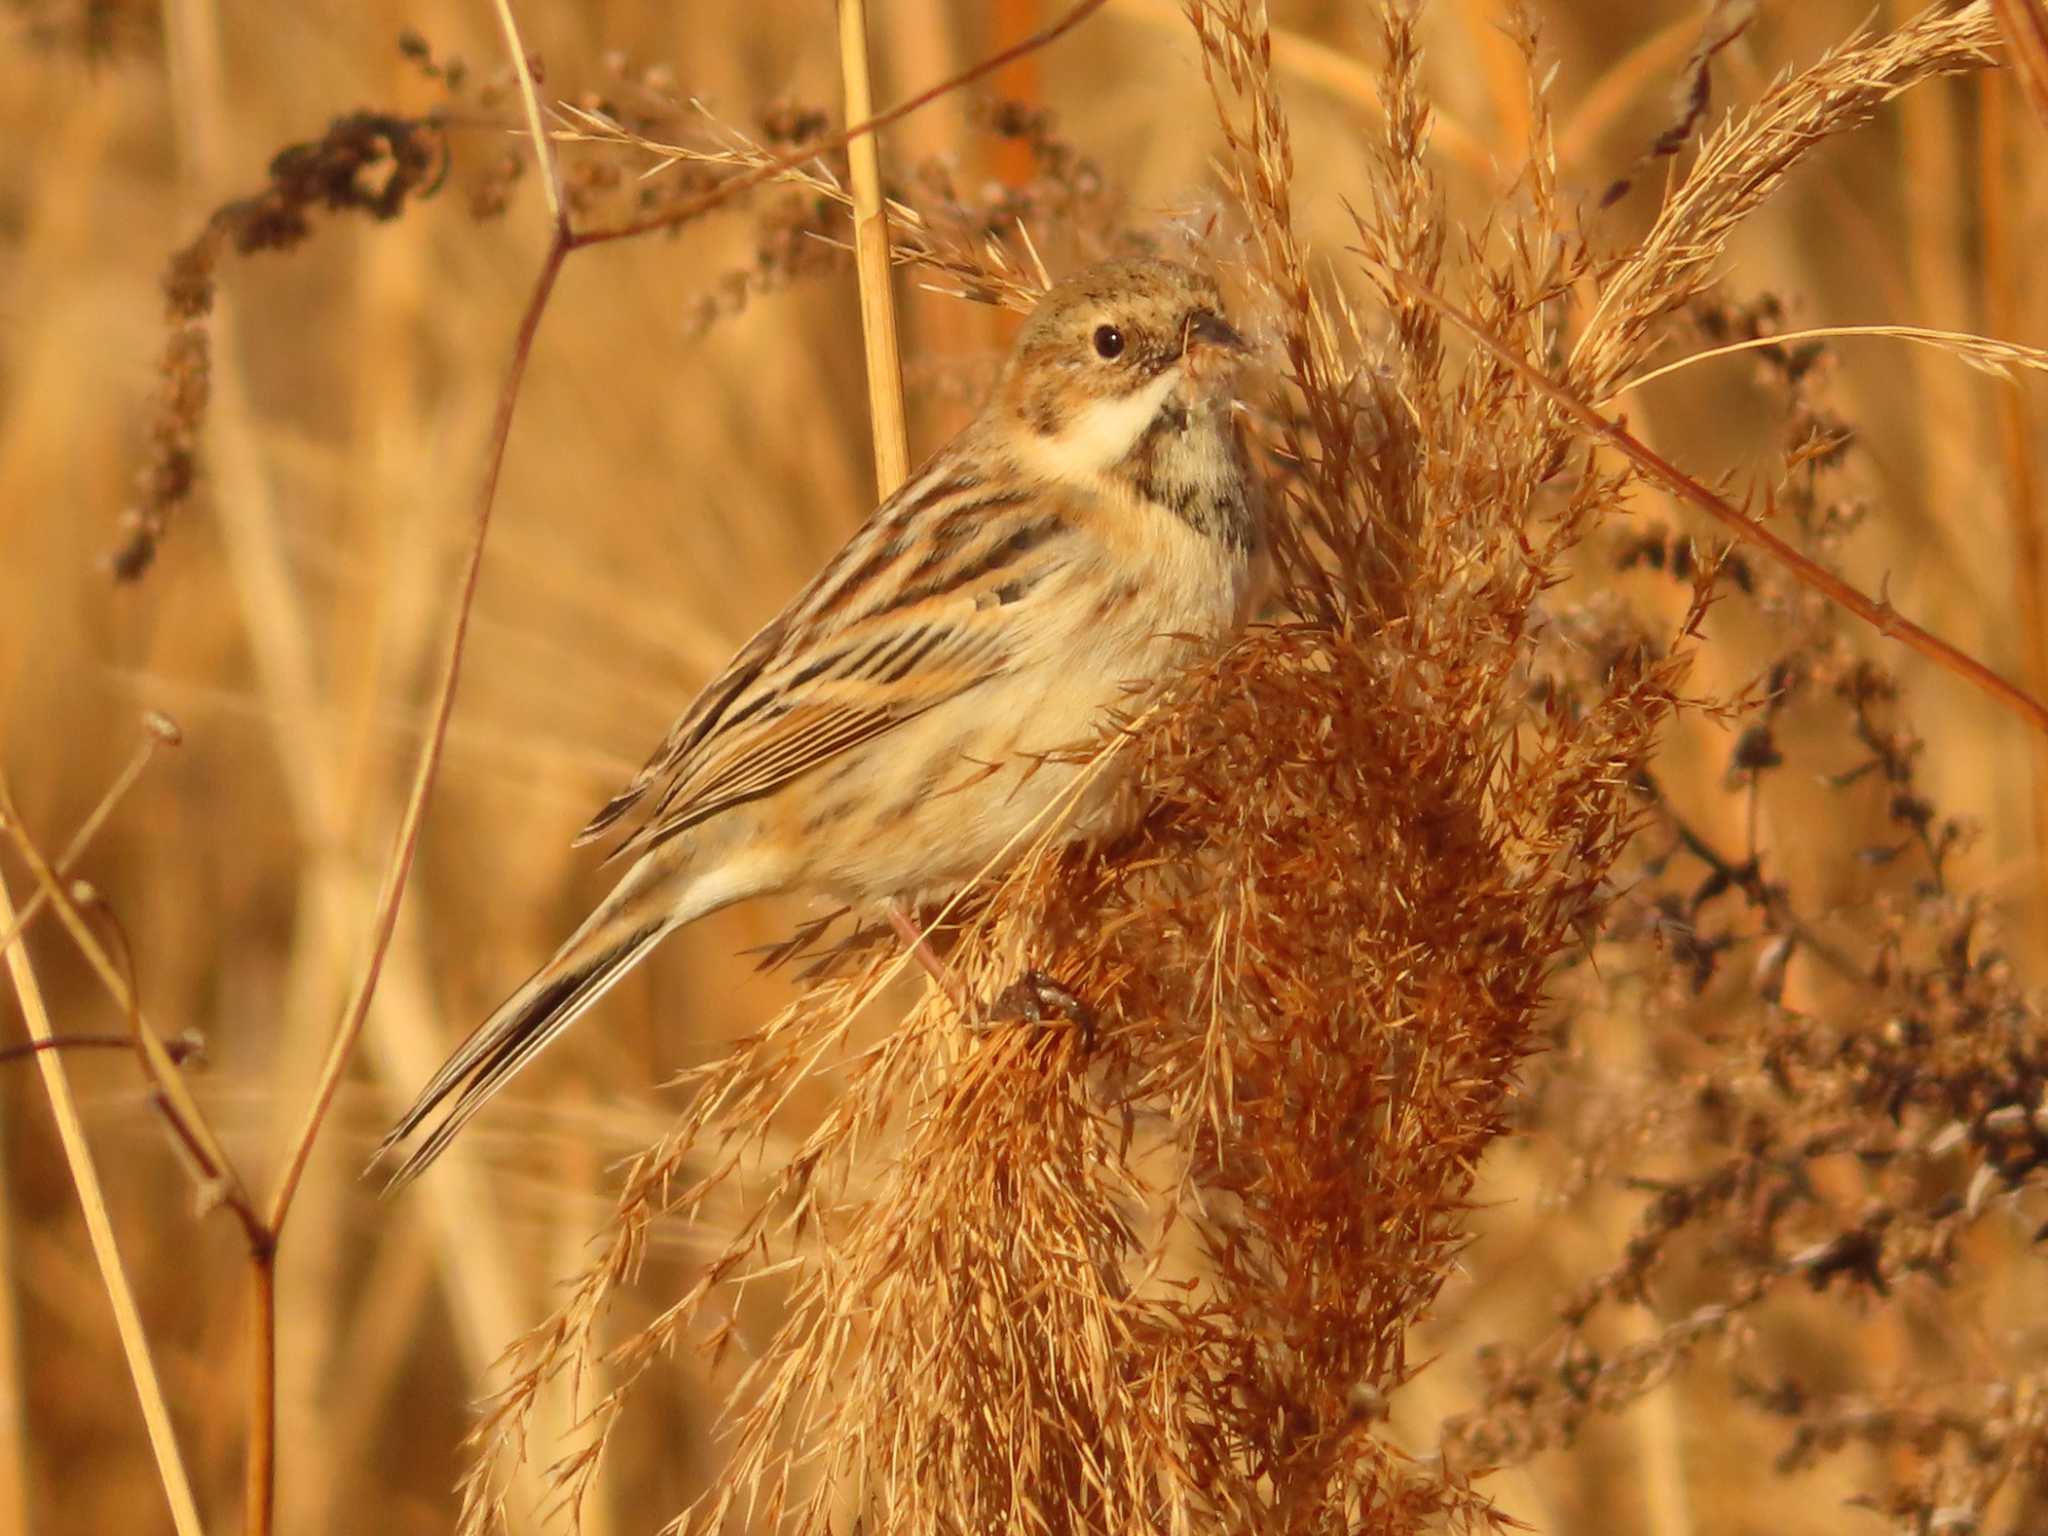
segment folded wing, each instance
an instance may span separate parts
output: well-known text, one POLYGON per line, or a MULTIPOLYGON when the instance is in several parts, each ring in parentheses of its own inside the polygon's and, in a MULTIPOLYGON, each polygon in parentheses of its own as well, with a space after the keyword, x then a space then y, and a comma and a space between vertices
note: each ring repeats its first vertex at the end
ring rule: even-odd
POLYGON ((942 461, 928 467, 879 510, 793 603, 745 646, 684 714, 636 778, 585 826, 578 843, 601 836, 634 811, 643 819, 612 855, 638 854, 735 805, 772 793, 790 780, 1001 674, 1012 663, 1031 592, 1069 556, 1071 526, 1061 507, 992 486, 977 473, 942 461))

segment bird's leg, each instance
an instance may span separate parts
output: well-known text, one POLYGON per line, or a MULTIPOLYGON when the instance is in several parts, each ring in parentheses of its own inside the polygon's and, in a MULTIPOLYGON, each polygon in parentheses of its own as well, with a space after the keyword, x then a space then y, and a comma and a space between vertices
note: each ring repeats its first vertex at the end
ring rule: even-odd
POLYGON ((888 919, 913 956, 947 995, 964 1020, 972 1026, 975 1017, 965 985, 930 944, 927 935, 899 902, 892 898, 883 904, 888 919))
POLYGON ((920 964, 947 995, 970 1030, 1010 1021, 1043 1024, 1059 1020, 1080 1030, 1083 1050, 1093 1050, 1096 1022, 1093 1011, 1076 993, 1042 970, 1028 969, 999 994, 989 1015, 985 1018, 973 1007, 965 984, 931 945, 923 930, 901 904, 892 899, 884 903, 884 910, 892 926, 920 964))

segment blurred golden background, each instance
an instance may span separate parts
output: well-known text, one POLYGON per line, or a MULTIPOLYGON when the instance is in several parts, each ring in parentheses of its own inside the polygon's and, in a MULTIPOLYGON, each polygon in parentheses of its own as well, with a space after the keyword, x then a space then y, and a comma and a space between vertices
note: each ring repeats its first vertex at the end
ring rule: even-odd
MULTIPOLYGON (((513 101, 458 103, 448 186, 389 225, 325 218, 298 249, 225 263, 199 493, 140 582, 117 585, 105 568, 147 454, 166 260, 220 203, 259 188, 270 156, 352 109, 423 113, 448 99, 397 46, 407 30, 490 78, 503 54, 487 4, 15 3, 0 11, 0 757, 29 836, 54 852, 109 790, 156 708, 180 724, 78 866, 118 917, 150 1019, 206 1041, 197 1092, 240 1167, 265 1188, 296 1129, 356 973, 439 663, 494 401, 546 231, 531 176, 492 221, 464 208, 512 138, 513 101)), ((873 487, 853 270, 836 255, 699 316, 762 256, 765 198, 682 231, 578 253, 545 317, 514 427, 444 770, 363 1046, 313 1158, 279 1261, 279 1530, 446 1530, 468 1413, 498 1352, 539 1316, 607 1213, 608 1169, 669 1123, 668 1076, 771 1017, 793 987, 744 956, 809 915, 795 904, 729 912, 667 945, 398 1202, 359 1175, 382 1128, 457 1039, 581 916, 606 879, 567 839, 649 750, 707 673, 779 605, 870 508, 873 487)), ((1781 294, 1793 325, 1912 323, 2048 346, 2038 251, 2048 231, 2048 134, 2004 71, 1923 86, 1817 157, 1736 238, 1729 295, 1781 294)), ((1854 580, 2041 692, 2041 393, 1885 340, 1844 341, 1835 386, 1874 505, 1848 556, 1854 580)), ((35 1066, 14 1060, 0 1077, 0 1530, 166 1530, 164 1495, 35 1066)), ((164 1391, 209 1529, 237 1519, 244 1434, 246 1303, 240 1233, 223 1213, 204 1214, 124 1052, 66 1053, 164 1391)), ((1493 1481, 1505 1512, 1556 1531, 1855 1530, 1864 1451, 1781 1480, 1757 1475, 1784 1437, 1709 1373, 1678 1373, 1634 1406, 1493 1481)), ((1101 184, 1102 224, 1143 229, 1224 206, 1209 163, 1218 146, 1193 36, 1168 0, 1113 0, 1101 16, 996 83, 1044 108, 1101 184)), ((1406 1397, 1395 1430, 1414 1434, 1469 1402, 1486 1340, 1535 1336, 1577 1279, 1616 1261, 1641 1201, 1614 1178, 1575 1182, 1569 1141, 1535 1134, 1499 1147, 1481 1179, 1477 1242, 1421 1346, 1443 1358, 1406 1397)), ((519 8, 549 98, 662 82, 749 129, 777 102, 838 112, 827 0, 708 9, 593 2, 519 8)), ((1594 204, 1666 126, 1702 16, 1695 4, 1538 0, 1567 197, 1627 230, 1655 206, 1660 165, 1611 213, 1594 204)), ((2043 745, 1949 676, 1901 661, 1931 793, 1982 828, 1953 877, 1986 897, 2023 976, 2041 982, 2043 745)), ((1342 264, 1371 110, 1372 6, 1303 0, 1272 8, 1298 152, 1296 208, 1322 259, 1342 264)), ((1448 220, 1476 233, 1527 143, 1526 86, 1496 0, 1440 0, 1422 22, 1448 220)), ((590 1532, 649 1529, 683 1505, 715 1462, 710 1381, 686 1361, 636 1410, 584 1516, 590 1532)), ((1630 426, 1701 477, 1741 487, 1776 451, 1774 411, 1739 358, 1628 399, 1630 426)), ((878 102, 894 101, 1051 20, 1051 0, 877 0, 872 19, 878 102)), ((999 358, 1005 322, 901 277, 914 458, 944 441, 999 358)), ((883 138, 889 175, 941 160, 966 196, 1038 173, 977 109, 984 88, 940 103, 883 138)), ((1767 6, 1717 61, 1711 117, 1853 33, 1866 5, 1767 6)), ((1638 1021, 1607 1020, 1538 1070, 1579 1080, 1591 1114, 1663 1071, 1638 1021)), ((119 1031, 121 1016, 47 914, 25 945, 59 1032, 119 1031)), ((1792 1357, 1865 1359, 1879 1381, 1918 1358, 1912 1337, 1816 1308, 1807 1332, 1780 1314, 1792 1357)), ((2026 1318, 2041 1270, 2021 1242, 1987 1255, 1956 1327, 2026 1318)), ((1661 774, 1675 795, 1717 782, 1729 741, 1696 724, 1673 737, 1661 774)), ((1728 692, 1756 662, 1735 642, 1702 660, 1701 687, 1728 692)), ((641 1288, 657 1307, 693 1245, 673 1231, 641 1288)), ((1035 232, 1056 268, 1091 253, 1081 220, 1035 232)), ((1780 806, 1775 846, 1820 833, 1780 806)), ((16 904, 31 886, 11 853, 0 864, 16 904)), ((10 991, 0 1041, 23 1038, 10 991)))

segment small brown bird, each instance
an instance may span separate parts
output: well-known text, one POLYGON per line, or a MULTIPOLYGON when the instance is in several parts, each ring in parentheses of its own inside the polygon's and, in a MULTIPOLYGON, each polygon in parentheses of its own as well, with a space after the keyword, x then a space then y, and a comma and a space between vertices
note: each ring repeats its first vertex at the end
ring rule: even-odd
POLYGON ((1227 639, 1247 621, 1268 564, 1260 500, 1233 414, 1235 379, 1247 345, 1224 319, 1214 282, 1179 263, 1149 258, 1096 265, 1052 288, 1028 319, 981 414, 878 509, 792 603, 748 642, 681 717, 642 770, 581 832, 579 843, 638 817, 615 854, 638 858, 568 942, 453 1053, 383 1142, 380 1157, 441 1114, 396 1171, 394 1187, 421 1172, 480 1108, 669 932, 746 897, 795 889, 890 905, 938 896, 990 872, 1039 820, 1060 814, 1058 837, 1106 836, 1118 785, 1110 774, 1076 787, 1082 764, 1049 755, 1087 743, 1143 684, 1186 664, 1188 643, 1227 639))

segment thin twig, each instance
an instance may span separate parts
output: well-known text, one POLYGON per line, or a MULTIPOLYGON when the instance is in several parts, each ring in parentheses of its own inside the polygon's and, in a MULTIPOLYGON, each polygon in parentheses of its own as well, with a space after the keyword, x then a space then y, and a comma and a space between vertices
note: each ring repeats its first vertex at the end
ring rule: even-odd
POLYGON ((1505 345, 1476 320, 1406 273, 1382 268, 1397 288, 1458 325, 1499 363, 1679 498, 1728 527, 1739 541, 1762 549, 1799 581, 1857 616, 1878 632, 1901 643, 1964 680, 2048 735, 2048 706, 1957 647, 1898 614, 1888 601, 1873 600, 1799 551, 1781 537, 1712 492, 1505 345))
MULTIPOLYGON (((177 726, 167 716, 153 710, 144 715, 148 734, 84 821, 80 825, 53 864, 58 877, 65 878, 147 766, 159 745, 176 745, 181 738, 177 726)), ((32 892, 4 933, 0 933, 0 950, 5 950, 32 922, 45 902, 45 892, 40 888, 32 892)))
MULTIPOLYGON (((44 1050, 95 1049, 134 1050, 133 1035, 107 1032, 56 1035, 0 1048, 0 1065, 26 1059, 44 1050)), ((165 1043, 173 1061, 180 1063, 198 1052, 199 1046, 191 1040, 181 1039, 165 1043)))
MULTIPOLYGON (((182 1536, 204 1536, 200 1518, 133 1293, 123 1268, 103 1193, 59 1051, 42 1049, 37 1056, 68 1166, 80 1200, 90 1242, 114 1315, 117 1329, 141 1405, 145 1426, 176 1531, 182 1536)), ((16 994, 31 1037, 39 1043, 56 1039, 26 947, 18 937, 7 948, 7 960, 16 994)), ((0 876, 0 922, 11 922, 15 912, 4 879, 0 876)))
POLYGON ((570 246, 559 237, 549 248, 518 329, 490 433, 487 466, 474 511, 470 548, 457 589, 453 625, 436 699, 378 903, 364 974, 331 1044, 315 1093, 271 1204, 270 1227, 281 1232, 319 1130, 332 1103, 367 1014, 396 923, 398 909, 417 852, 425 811, 437 774, 452 713, 498 483, 523 376, 545 308, 570 246))

